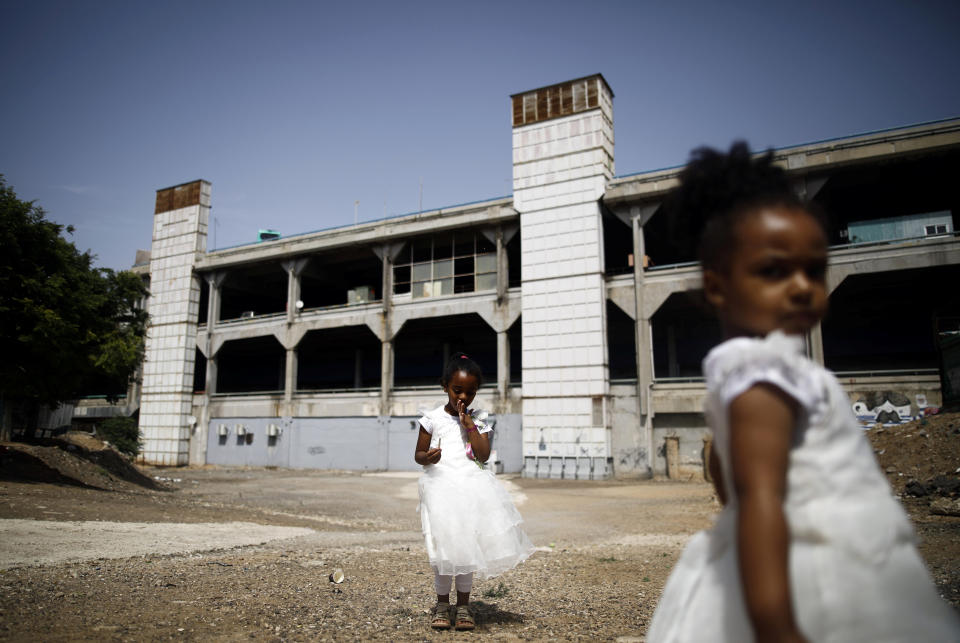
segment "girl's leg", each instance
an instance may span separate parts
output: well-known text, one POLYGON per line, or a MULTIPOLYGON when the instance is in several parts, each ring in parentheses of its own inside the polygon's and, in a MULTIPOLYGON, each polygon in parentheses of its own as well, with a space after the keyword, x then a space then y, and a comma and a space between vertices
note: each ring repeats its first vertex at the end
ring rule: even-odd
POLYGON ((457 593, 457 605, 469 605, 469 598, 472 587, 473 573, 468 573, 470 574, 457 575, 455 581, 457 593))
POLYGON ((457 603, 455 625, 456 630, 473 630, 475 626, 474 618, 469 606, 470 591, 472 587, 473 574, 456 575, 457 603))
MULTIPOLYGON (((449 603, 449 596, 453 580, 453 576, 444 576, 439 574, 438 570, 434 567, 434 574, 435 588, 438 598, 438 602, 445 602, 449 603)), ((459 587, 459 576, 458 579, 458 589, 459 587)))

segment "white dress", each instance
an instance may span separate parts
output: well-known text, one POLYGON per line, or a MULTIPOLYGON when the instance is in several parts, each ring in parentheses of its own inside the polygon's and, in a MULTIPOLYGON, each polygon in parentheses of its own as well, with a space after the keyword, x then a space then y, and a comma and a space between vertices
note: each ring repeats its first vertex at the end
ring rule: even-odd
MULTIPOLYGON (((522 519, 508 493, 489 469, 482 469, 467 456, 466 431, 460 426, 459 417, 449 415, 442 406, 424 414, 419 423, 431 436, 430 448, 440 445, 442 453, 439 463, 424 466, 419 482, 419 508, 430 564, 442 575, 458 575, 472 573, 488 578, 509 570, 527 558, 535 548, 521 528, 522 519)), ((490 427, 477 422, 478 429, 483 433, 491 432, 490 427)))
POLYGON ((714 432, 714 448, 720 461, 728 502, 711 530, 700 532, 691 539, 669 578, 646 637, 647 643, 709 641, 747 642, 754 639, 742 596, 737 559, 736 532, 737 503, 731 476, 727 408, 730 402, 758 382, 772 383, 797 401, 801 410, 789 457, 785 511, 790 533, 789 570, 794 612, 802 632, 812 642, 960 641, 960 622, 952 608, 941 600, 916 549, 913 528, 875 461, 869 442, 852 414, 848 399, 833 374, 802 355, 802 339, 776 332, 764 339, 736 338, 715 347, 703 361, 707 387, 706 416, 714 432))

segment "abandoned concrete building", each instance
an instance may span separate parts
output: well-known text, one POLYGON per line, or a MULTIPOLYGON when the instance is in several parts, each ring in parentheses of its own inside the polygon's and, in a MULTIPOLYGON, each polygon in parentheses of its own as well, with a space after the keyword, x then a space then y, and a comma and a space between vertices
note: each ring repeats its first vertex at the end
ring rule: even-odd
MULTIPOLYGON (((474 403, 492 412, 496 469, 536 477, 591 479, 655 475, 688 476, 701 473, 706 436, 700 361, 721 336, 718 325, 697 301, 700 278, 689 239, 696 231, 681 229, 662 203, 677 183, 679 167, 619 176, 614 173, 613 92, 600 74, 512 95, 513 196, 206 252, 211 183, 198 181, 157 191, 151 254, 138 269, 149 274, 151 320, 139 402, 129 399, 124 412, 138 412, 145 462, 166 465, 201 463, 365 470, 412 470, 418 413, 443 401, 436 379, 449 352, 464 349, 482 365, 488 378, 474 403)), ((942 374, 937 338, 959 329, 960 241, 956 232, 960 203, 960 118, 779 149, 775 158, 789 171, 802 198, 815 202, 829 216, 831 313, 808 337, 809 355, 837 372, 863 422, 901 421, 941 404, 943 389, 959 385, 942 374)))

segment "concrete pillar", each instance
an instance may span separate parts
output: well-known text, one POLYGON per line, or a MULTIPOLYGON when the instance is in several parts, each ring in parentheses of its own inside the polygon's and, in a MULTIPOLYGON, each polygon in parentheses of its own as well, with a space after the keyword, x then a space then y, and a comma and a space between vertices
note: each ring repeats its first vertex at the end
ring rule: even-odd
POLYGON ((508 259, 506 251, 502 226, 498 226, 496 232, 497 273, 497 303, 499 304, 503 302, 508 286, 509 273, 508 264, 508 259))
POLYGON ((393 328, 392 314, 393 310, 392 298, 393 280, 393 262, 403 247, 404 242, 395 242, 375 247, 374 252, 382 260, 382 325, 380 335, 382 344, 381 369, 380 416, 388 416, 390 409, 390 398, 393 386, 394 359, 393 342, 395 332, 393 328))
POLYGON ((809 336, 810 356, 812 360, 821 365, 825 363, 822 333, 822 322, 818 322, 813 328, 811 328, 809 336))
POLYGON ((215 325, 219 322, 219 318, 221 307, 221 286, 227 274, 223 272, 214 272, 206 274, 206 280, 208 284, 207 336, 209 342, 215 325))
POLYGON ((205 344, 202 351, 207 359, 206 364, 204 393, 197 423, 193 430, 189 460, 191 465, 201 465, 206 464, 207 433, 209 428, 212 397, 216 391, 217 368, 216 355, 213 351, 215 329, 219 320, 221 301, 221 286, 226 277, 226 272, 212 272, 205 275, 208 286, 207 329, 205 337, 205 344))
POLYGON ((654 452, 653 441, 653 413, 652 404, 653 366, 652 341, 650 320, 646 315, 644 302, 645 274, 644 270, 645 238, 640 214, 631 218, 633 235, 634 263, 635 323, 636 334, 635 338, 637 365, 637 391, 638 415, 643 423, 644 440, 646 444, 646 456, 648 473, 652 472, 654 452))
POLYGON ((208 402, 217 391, 218 366, 217 362, 218 358, 216 354, 207 356, 205 382, 205 397, 208 402))
POLYGON ((292 400, 293 394, 296 388, 297 378, 297 356, 296 347, 286 348, 285 376, 284 379, 284 400, 288 407, 292 400))
POLYGON ((523 448, 525 461, 524 476, 561 475, 578 471, 577 458, 589 458, 593 478, 604 478, 612 475, 610 444, 605 414, 593 412, 609 393, 606 341, 606 305, 601 214, 599 203, 614 172, 612 93, 602 76, 597 75, 513 95, 513 168, 514 208, 519 212, 522 253, 523 448), (565 339, 563 348, 554 343, 560 334, 565 339), (540 449, 541 435, 546 448, 540 449))
POLYGON ((300 276, 308 260, 307 258, 283 260, 281 264, 288 277, 287 288, 287 295, 286 316, 288 325, 292 325, 296 319, 300 309, 296 305, 300 298, 300 276))
POLYGON ((497 331, 497 385, 498 395, 503 402, 508 397, 510 378, 510 344, 507 330, 497 331))
POLYGON ((210 182, 199 180, 193 182, 157 191, 150 270, 151 281, 150 320, 147 332, 140 413, 140 430, 144 445, 140 458, 142 462, 159 465, 183 465, 188 464, 192 427, 195 420, 192 415, 193 381, 199 307, 200 283, 193 273, 194 258, 205 251, 210 207, 210 182))
POLYGON ((394 363, 393 339, 382 341, 381 366, 381 376, 380 415, 385 416, 389 415, 389 408, 390 398, 393 386, 394 363))

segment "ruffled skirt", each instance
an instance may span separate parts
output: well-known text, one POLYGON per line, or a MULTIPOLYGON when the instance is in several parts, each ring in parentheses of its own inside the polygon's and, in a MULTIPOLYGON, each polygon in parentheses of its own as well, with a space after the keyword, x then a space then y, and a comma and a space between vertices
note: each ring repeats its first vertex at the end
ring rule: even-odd
MULTIPOLYGON (((869 531, 860 529, 864 539, 838 543, 830 537, 831 526, 817 533, 805 528, 803 537, 793 531, 789 553, 789 569, 794 612, 802 632, 811 642, 868 643, 903 641, 960 642, 960 621, 950 607, 940 599, 910 536, 904 537, 899 519, 886 524, 885 537, 868 543, 869 531)), ((724 510, 712 530, 699 532, 691 539, 669 577, 646 637, 647 643, 717 641, 742 643, 754 640, 743 600, 735 540, 735 511, 724 510)))
POLYGON ((490 578, 511 569, 524 560, 533 552, 534 546, 521 528, 522 519, 507 491, 488 470, 482 470, 470 461, 465 466, 455 467, 436 465, 429 466, 419 480, 420 511, 423 531, 430 564, 442 575, 457 575, 474 573, 484 578, 490 578))

